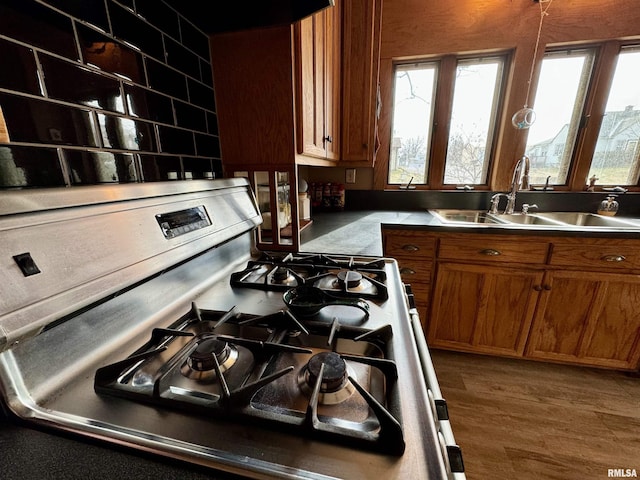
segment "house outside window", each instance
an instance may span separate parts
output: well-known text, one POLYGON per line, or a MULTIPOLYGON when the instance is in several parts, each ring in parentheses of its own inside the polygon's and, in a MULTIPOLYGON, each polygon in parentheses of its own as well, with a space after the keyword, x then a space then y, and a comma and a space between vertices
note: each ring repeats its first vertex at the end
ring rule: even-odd
POLYGON ((638 186, 640 174, 640 154, 637 147, 640 136, 640 83, 637 76, 640 71, 640 45, 618 45, 617 41, 602 45, 578 49, 553 50, 546 53, 541 66, 533 108, 537 116, 536 121, 528 132, 526 152, 531 161, 530 180, 532 184, 544 184, 549 177, 551 184, 580 189, 587 182, 587 178, 595 177, 600 185, 617 185, 638 186))
POLYGON ((592 49, 547 52, 542 62, 534 105, 536 120, 528 132, 526 152, 532 163, 530 182, 542 184, 550 177, 549 184, 565 184, 567 180, 579 126, 596 51, 592 49))
POLYGON ((590 168, 590 175, 595 175, 601 184, 620 185, 638 185, 640 173, 640 153, 637 148, 624 148, 628 145, 637 145, 640 135, 640 83, 639 79, 640 71, 640 46, 628 46, 622 48, 619 53, 607 102, 590 168))

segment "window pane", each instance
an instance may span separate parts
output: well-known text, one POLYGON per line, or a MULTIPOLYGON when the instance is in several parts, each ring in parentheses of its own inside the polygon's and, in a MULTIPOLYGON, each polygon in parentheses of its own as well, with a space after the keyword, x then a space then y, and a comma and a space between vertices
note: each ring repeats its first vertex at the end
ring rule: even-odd
POLYGON ((437 65, 432 63, 419 65, 401 65, 396 68, 392 136, 390 154, 388 183, 393 184, 405 184, 410 181, 414 184, 423 184, 427 183, 428 156, 431 133, 434 89, 437 76, 437 65))
POLYGON ((530 184, 544 184, 549 176, 549 184, 565 184, 568 174, 593 62, 593 51, 548 52, 543 60, 533 107, 536 115, 535 122, 528 131, 526 154, 531 160, 530 184))
POLYGON ((638 146, 640 138, 640 83, 637 78, 640 73, 640 47, 633 49, 624 49, 619 55, 612 85, 597 142, 589 176, 595 175, 598 179, 598 183, 608 185, 633 185, 638 184, 640 156, 640 150, 638 146))
POLYGON ((459 62, 457 68, 452 112, 445 169, 444 184, 485 184, 494 126, 499 86, 502 69, 502 61, 498 59, 482 60, 475 59, 459 62))

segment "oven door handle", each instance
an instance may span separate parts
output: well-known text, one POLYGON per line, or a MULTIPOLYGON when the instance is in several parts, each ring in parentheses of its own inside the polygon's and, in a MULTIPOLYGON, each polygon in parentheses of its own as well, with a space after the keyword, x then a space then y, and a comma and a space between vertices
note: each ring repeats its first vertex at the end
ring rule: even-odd
MULTIPOLYGON (((419 315, 415 307, 410 309, 411 324, 418 352, 420 364, 425 378, 428 390, 431 390, 436 408, 436 416, 437 428, 441 437, 444 441, 444 448, 442 454, 447 456, 445 463, 450 470, 452 477, 456 480, 462 480, 466 478, 464 471, 464 465, 461 448, 455 443, 455 441, 449 420, 449 414, 447 406, 439 387, 435 370, 432 362, 424 335, 419 315)), ((405 285, 407 292, 407 296, 411 295, 411 289, 409 285, 405 285)))

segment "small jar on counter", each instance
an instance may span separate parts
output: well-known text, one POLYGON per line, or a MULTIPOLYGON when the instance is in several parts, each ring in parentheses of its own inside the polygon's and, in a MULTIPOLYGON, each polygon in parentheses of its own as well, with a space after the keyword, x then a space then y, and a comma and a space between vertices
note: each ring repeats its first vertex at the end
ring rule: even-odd
POLYGON ((322 199, 322 206, 323 210, 330 210, 332 207, 332 183, 328 182, 324 184, 322 199))
POLYGON ((345 204, 345 188, 344 184, 338 183, 332 185, 332 190, 331 194, 332 200, 332 210, 344 210, 345 204))
POLYGON ((619 203, 615 200, 616 196, 612 195, 606 197, 606 199, 601 202, 598 208, 597 212, 599 215, 612 216, 616 215, 619 207, 619 203))

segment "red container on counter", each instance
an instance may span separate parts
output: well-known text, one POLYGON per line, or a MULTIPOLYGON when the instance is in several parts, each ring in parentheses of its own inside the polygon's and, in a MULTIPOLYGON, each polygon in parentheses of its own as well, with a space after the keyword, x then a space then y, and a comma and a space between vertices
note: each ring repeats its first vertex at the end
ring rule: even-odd
POLYGON ((314 211, 339 211, 344 210, 345 204, 345 187, 343 183, 319 182, 311 182, 309 191, 311 199, 311 204, 314 211))
POLYGON ((320 182, 311 182, 310 193, 312 208, 315 210, 319 210, 322 206, 323 189, 324 185, 320 182))
POLYGON ((324 184, 323 190, 322 203, 322 208, 325 210, 331 210, 332 206, 332 184, 329 182, 324 184))
POLYGON ((345 202, 345 188, 344 184, 338 183, 332 185, 331 192, 331 204, 332 210, 344 210, 345 202))

